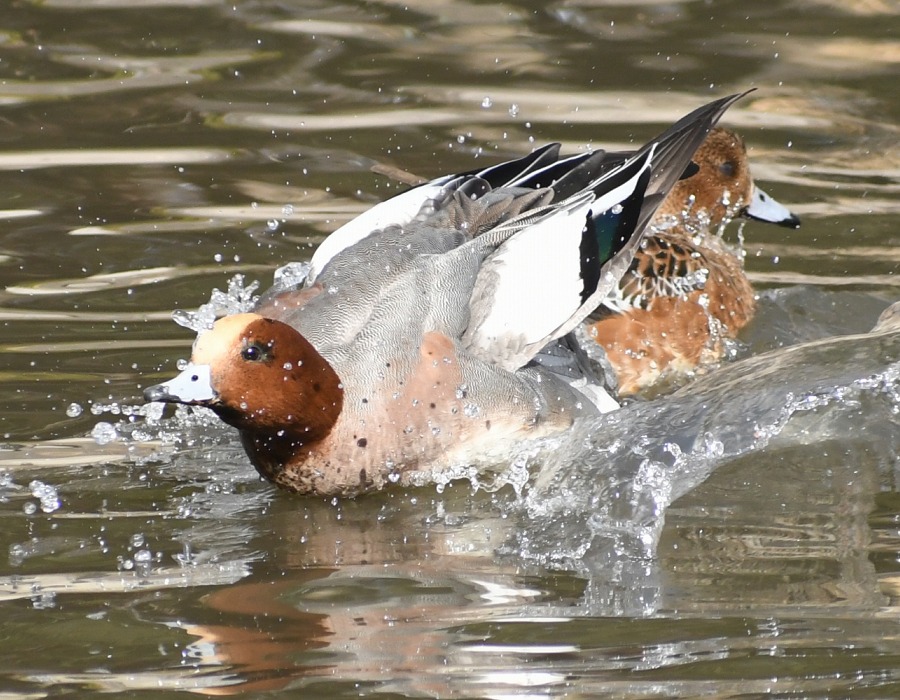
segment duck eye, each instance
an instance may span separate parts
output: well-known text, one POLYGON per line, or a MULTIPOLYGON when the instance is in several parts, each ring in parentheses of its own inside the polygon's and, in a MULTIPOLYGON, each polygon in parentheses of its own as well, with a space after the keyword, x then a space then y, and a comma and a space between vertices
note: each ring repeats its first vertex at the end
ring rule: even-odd
POLYGON ((247 344, 242 350, 241 355, 242 359, 249 362, 262 362, 268 359, 269 354, 266 348, 258 343, 247 344))
POLYGON ((726 177, 729 178, 733 177, 735 173, 735 164, 731 161, 727 161, 720 164, 719 167, 720 172, 726 177))

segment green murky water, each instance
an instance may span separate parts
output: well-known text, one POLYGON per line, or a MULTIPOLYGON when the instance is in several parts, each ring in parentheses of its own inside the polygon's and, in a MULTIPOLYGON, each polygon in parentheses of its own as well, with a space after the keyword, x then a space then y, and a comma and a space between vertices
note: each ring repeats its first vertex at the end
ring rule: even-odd
POLYGON ((882 309, 900 296, 898 114, 899 10, 880 0, 771 2, 329 2, 181 0, 12 0, 0 14, 0 434, 0 620, 0 694, 36 698, 70 691, 264 693, 303 689, 309 697, 573 698, 774 697, 888 698, 900 694, 900 496, 900 336, 868 333, 882 309), (266 286, 276 265, 303 259, 337 225, 398 188, 370 168, 380 163, 427 176, 462 170, 557 139, 572 151, 585 146, 628 147, 710 98, 751 86, 760 88, 725 119, 749 141, 755 177, 805 219, 799 232, 746 223, 747 266, 761 295, 759 316, 742 338, 742 360, 660 401, 636 404, 508 467, 497 490, 468 480, 338 502, 295 498, 258 481, 231 433, 212 420, 137 415, 141 387, 170 375, 192 336, 170 320, 172 309, 194 309, 238 272, 266 286), (754 362, 753 355, 799 343, 806 346, 754 362))

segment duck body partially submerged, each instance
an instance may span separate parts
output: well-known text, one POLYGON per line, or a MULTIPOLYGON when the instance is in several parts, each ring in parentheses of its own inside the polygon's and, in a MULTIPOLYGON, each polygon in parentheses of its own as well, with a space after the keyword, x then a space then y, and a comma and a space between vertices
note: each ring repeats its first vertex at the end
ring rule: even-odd
POLYGON ((496 461, 529 439, 560 433, 581 416, 597 415, 618 405, 579 363, 578 352, 563 366, 541 362, 541 353, 571 332, 615 289, 641 244, 642 234, 669 190, 689 168, 691 156, 724 111, 740 96, 727 97, 696 110, 633 154, 588 153, 562 160, 552 147, 494 169, 441 179, 414 211, 409 199, 402 201, 402 215, 380 213, 379 226, 343 227, 324 243, 306 284, 266 293, 251 313, 225 317, 197 337, 189 366, 176 378, 145 390, 147 400, 206 406, 239 430, 251 462, 264 477, 293 492, 324 495, 353 495, 409 479, 410 474, 447 465, 496 461))

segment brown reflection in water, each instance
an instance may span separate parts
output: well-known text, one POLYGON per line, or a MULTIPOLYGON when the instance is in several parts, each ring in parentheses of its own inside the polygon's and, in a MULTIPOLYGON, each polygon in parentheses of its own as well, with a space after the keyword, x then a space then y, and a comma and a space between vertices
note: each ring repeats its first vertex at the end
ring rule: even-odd
POLYGON ((211 609, 223 613, 232 623, 185 626, 185 631, 198 637, 198 641, 215 647, 216 661, 239 672, 244 681, 240 685, 207 688, 199 691, 208 695, 230 695, 251 691, 275 690, 284 687, 295 677, 304 675, 310 669, 298 666, 291 660, 304 653, 327 646, 329 637, 334 636, 327 615, 303 612, 281 599, 305 582, 323 576, 321 569, 293 573, 289 580, 276 582, 267 581, 242 583, 217 591, 203 600, 211 609))
MULTIPOLYGON (((509 525, 482 516, 470 525, 448 526, 439 522, 422 527, 421 514, 402 508, 384 518, 372 517, 380 511, 371 499, 334 505, 283 498, 270 514, 273 565, 245 580, 204 597, 203 604, 220 615, 220 624, 191 624, 183 629, 199 638, 195 646, 213 646, 214 656, 204 660, 231 670, 242 682, 230 686, 210 687, 201 691, 212 696, 284 688, 304 678, 345 678, 364 683, 396 683, 430 697, 443 697, 448 691, 448 680, 434 669, 471 666, 451 629, 467 620, 517 613, 522 605, 552 595, 521 576, 518 566, 495 560, 492 554, 509 525)), ((583 582, 572 577, 574 597, 580 596, 583 582)), ((545 588, 554 578, 543 576, 538 585, 545 588)), ((462 509, 473 504, 449 502, 448 506, 462 509)))
POLYGON ((216 660, 233 671, 244 681, 237 685, 204 689, 205 694, 222 695, 283 688, 304 677, 328 677, 351 678, 357 682, 382 682, 400 677, 427 695, 439 697, 446 688, 436 678, 433 670, 444 665, 451 639, 442 627, 458 614, 462 596, 402 577, 395 568, 388 572, 378 567, 355 572, 341 571, 336 587, 328 579, 329 570, 294 571, 278 582, 240 583, 210 595, 204 601, 232 624, 187 626, 186 631, 215 646, 216 660), (353 588, 372 586, 373 594, 369 604, 342 600, 341 583, 354 594, 353 588), (383 598, 378 586, 385 584, 405 590, 395 603, 383 598), (410 588, 422 588, 422 593, 409 592, 410 588), (307 585, 316 581, 321 585, 307 585))

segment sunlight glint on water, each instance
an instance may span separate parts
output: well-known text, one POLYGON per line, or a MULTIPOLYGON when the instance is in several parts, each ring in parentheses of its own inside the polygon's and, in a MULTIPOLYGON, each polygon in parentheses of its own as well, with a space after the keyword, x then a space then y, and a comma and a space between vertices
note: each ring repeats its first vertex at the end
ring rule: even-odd
MULTIPOLYGON (((4 344, 0 511, 5 517, 0 595, 4 624, 2 692, 11 697, 145 689, 160 697, 183 692, 305 693, 317 697, 884 697, 900 697, 898 673, 900 374, 898 329, 869 333, 879 315, 898 296, 896 127, 900 105, 892 56, 897 10, 882 2, 736 3, 465 3, 137 2, 51 0, 7 11, 0 51, 0 155, 4 344), (487 474, 461 468, 422 476, 419 488, 394 488, 354 501, 293 498, 258 479, 233 432, 208 411, 141 403, 141 389, 170 377, 215 315, 246 310, 280 266, 307 261, 328 232, 403 187, 400 182, 483 166, 555 140, 567 151, 631 148, 699 104, 752 85, 759 89, 726 118, 746 139, 755 176, 804 220, 799 232, 735 221, 723 235, 741 244, 760 300, 756 319, 729 349, 729 364, 555 439, 528 448, 487 474)), ((306 270, 289 266, 281 284, 302 284, 306 270)))

